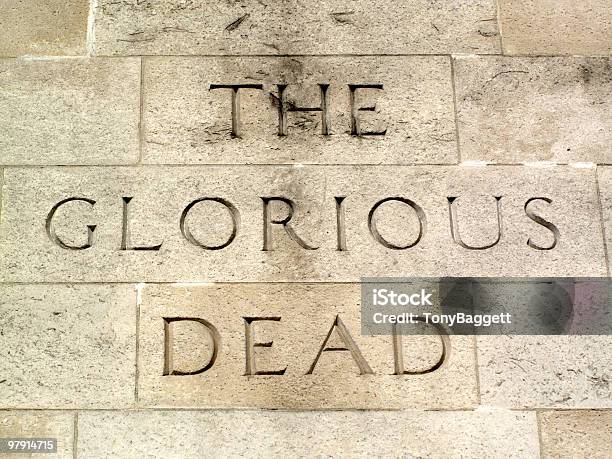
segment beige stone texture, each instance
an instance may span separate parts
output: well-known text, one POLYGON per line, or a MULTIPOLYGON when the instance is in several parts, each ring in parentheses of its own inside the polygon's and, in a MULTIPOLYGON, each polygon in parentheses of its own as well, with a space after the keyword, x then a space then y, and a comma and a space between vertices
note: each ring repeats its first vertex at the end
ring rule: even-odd
POLYGON ((22 408, 37 409, 118 408, 132 406, 134 398, 136 294, 132 285, 115 286, 71 285, 0 285, 0 359, 3 367, 0 408, 22 408))
POLYGON ((361 277, 388 276, 555 276, 606 275, 603 239, 598 221, 600 212, 595 169, 503 167, 292 167, 288 166, 214 167, 150 167, 8 168, 5 172, 4 201, 0 245, 0 280, 15 282, 52 282, 299 281, 358 281, 361 277), (458 245, 451 235, 448 197, 457 197, 453 205, 462 243, 474 247, 494 246, 477 251, 458 245), (543 249, 553 246, 555 239, 553 232, 527 216, 524 205, 535 196, 550 199, 529 202, 529 211, 553 224, 560 234, 551 251, 529 247, 528 242, 543 249), (207 197, 223 199, 235 207, 236 226, 227 204, 207 200, 193 205, 183 220, 183 237, 180 220, 190 202, 207 197), (368 225, 370 211, 381 199, 400 197, 412 200, 419 210, 399 201, 388 201, 377 207, 368 225), (45 229, 52 208, 64 200, 74 197, 92 199, 95 204, 75 200, 61 205, 45 229), (269 201, 264 220, 264 197, 283 197, 294 201, 293 215, 287 202, 269 201), (89 249, 71 250, 60 246, 86 247, 90 225, 96 225, 89 249), (123 197, 132 198, 127 207, 123 238, 123 197), (130 250, 136 247, 153 247, 161 244, 160 250, 130 250), (502 218, 500 243, 493 245, 499 235, 498 215, 502 218), (338 212, 335 197, 345 197, 338 212), (212 251, 196 244, 221 248, 212 251), (500 197, 498 214, 494 196, 500 197), (278 222, 288 221, 288 229, 278 222))
POLYGON ((446 56, 368 57, 168 58, 150 58, 145 61, 144 96, 144 163, 253 163, 266 164, 289 163, 358 164, 457 164, 457 152, 450 61, 446 56), (323 135, 322 112, 287 112, 287 135, 279 136, 279 84, 288 85, 282 93, 285 109, 322 107, 320 84, 328 84, 326 120, 329 135, 323 135), (232 134, 231 89, 209 89, 216 84, 260 84, 264 89, 240 89, 239 130, 232 134), (380 84, 384 89, 355 89, 353 108, 375 107, 375 112, 360 110, 356 115, 362 135, 353 135, 350 84, 380 84), (367 133, 385 131, 385 135, 367 135, 367 133))
POLYGON ((456 57, 454 61, 461 160, 476 160, 497 163, 520 163, 532 161, 612 163, 612 110, 612 67, 610 58, 555 57, 547 58, 474 57, 456 57))
POLYGON ((539 417, 543 458, 579 457, 604 459, 609 458, 612 452, 612 411, 591 411, 581 410, 579 411, 546 411, 539 413, 539 417))
POLYGON ((13 458, 17 459, 25 457, 61 458, 66 459, 73 458, 74 428, 74 413, 58 411, 54 412, 34 411, 0 411, 0 438, 34 438, 57 439, 57 453, 34 454, 0 453, 0 457, 13 458))
MULTIPOLYGON (((612 167, 600 167, 598 170, 598 175, 599 193, 601 201, 601 206, 604 230, 606 238, 606 242, 608 253, 608 264, 612 258, 612 167)), ((610 265, 608 269, 612 269, 610 265)))
MULTIPOLYGON (((2 216, 3 198, 3 186, 4 170, 1 166, 0 169, 0 229, 1 227, 2 216)), ((0 235, 1 233, 1 228, 0 230, 0 235)))
POLYGON ((608 0, 498 0, 499 6, 500 26, 502 33, 504 54, 516 55, 610 55, 612 51, 612 3, 608 0))
POLYGON ((612 357, 610 353, 611 337, 607 336, 482 336, 477 338, 480 389, 482 404, 515 409, 530 408, 612 408, 610 373, 612 366, 612 357))
POLYGON ((12 57, 27 55, 51 56, 56 55, 84 55, 86 51, 86 39, 88 24, 89 0, 0 0, 0 56, 8 56, 12 57))
POLYGON ((154 451, 158 457, 178 457, 189 458, 212 457, 283 458, 288 457, 332 457, 355 458, 386 457, 438 457, 453 458, 482 457, 483 453, 492 458, 521 458, 538 456, 537 424, 534 413, 508 412, 433 412, 411 411, 398 413, 388 412, 263 412, 259 411, 153 412, 136 411, 127 413, 87 412, 79 416, 79 434, 78 457, 89 458, 112 457, 137 458, 154 451))
POLYGON ((392 336, 362 336, 360 324, 360 288, 358 284, 244 284, 187 286, 164 286, 148 285, 141 290, 139 352, 139 401, 141 406, 303 409, 397 409, 405 408, 434 409, 470 409, 477 403, 477 394, 473 340, 471 336, 442 337, 435 335, 402 337, 403 359, 396 357, 392 336), (206 320, 210 325, 192 321, 171 321, 164 327, 164 319, 195 318, 206 320), (423 374, 396 374, 396 361, 404 362, 404 370, 423 374), (319 351, 331 347, 350 350, 340 351, 319 351), (249 323, 250 318, 275 318, 279 320, 256 320, 249 323), (207 370, 193 375, 175 374, 196 372, 207 366, 207 370), (256 345, 265 342, 273 342, 268 348, 256 345))
POLYGON ((136 163, 139 155, 138 129, 140 105, 140 63, 138 58, 120 59, 99 59, 77 58, 76 59, 54 60, 0 59, 0 165, 34 165, 117 164, 136 163))
POLYGON ((172 0, 152 0, 145 2, 118 2, 111 0, 98 0, 95 17, 95 37, 96 53, 100 55, 168 55, 355 54, 406 54, 495 53, 500 51, 500 42, 497 29, 495 0, 464 0, 452 2, 432 2, 428 0, 417 0, 399 3, 391 0, 380 0, 365 2, 320 0, 275 2, 270 0, 226 2, 207 0, 179 2, 172 0))

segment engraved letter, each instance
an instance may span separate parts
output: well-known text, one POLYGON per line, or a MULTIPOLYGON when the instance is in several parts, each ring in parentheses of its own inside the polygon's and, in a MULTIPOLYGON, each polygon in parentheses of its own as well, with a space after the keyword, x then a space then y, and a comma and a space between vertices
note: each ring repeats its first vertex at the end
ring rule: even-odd
POLYGON ((216 328, 206 320, 198 318, 184 318, 174 317, 172 318, 163 318, 164 324, 164 364, 163 375, 195 375, 205 372, 213 366, 217 358, 220 342, 220 336, 216 328), (208 362, 204 366, 197 370, 189 372, 185 372, 173 369, 173 336, 171 322, 192 321, 203 325, 211 337, 213 345, 212 353, 208 362))
POLYGON ((295 206, 292 200, 282 197, 262 197, 263 203, 263 221, 264 227, 263 236, 264 240, 263 247, 263 251, 267 251, 272 250, 271 247, 272 231, 271 224, 281 224, 291 239, 303 248, 307 250, 316 250, 318 247, 311 246, 298 236, 289 224, 294 212, 295 206), (288 216, 283 219, 279 220, 273 220, 271 214, 271 210, 269 205, 273 201, 284 202, 289 208, 288 216))
MULTIPOLYGON (((442 343, 442 349, 440 359, 430 367, 422 370, 410 371, 404 370, 404 366, 402 342, 402 335, 397 333, 397 324, 392 324, 392 333, 395 368, 395 375, 414 375, 430 373, 442 367, 446 361, 450 358, 450 351, 451 347, 450 339, 446 330, 440 324, 431 324, 437 331, 442 343)), ((418 321, 425 322, 424 318, 418 316, 414 318, 418 321)))
POLYGON ((183 210, 180 220, 180 230, 182 234, 188 241, 197 246, 209 250, 220 250, 230 245, 236 237, 240 220, 239 212, 235 206, 228 201, 222 198, 208 198, 204 197, 193 201, 183 210), (229 210, 232 220, 233 227, 232 232, 226 242, 220 245, 212 246, 207 245, 197 240, 192 234, 186 224, 186 218, 191 209, 197 204, 205 201, 210 201, 217 202, 225 206, 229 210))
POLYGON ((490 244, 478 247, 465 244, 461 239, 459 231, 457 214, 454 203, 457 197, 448 197, 451 234, 452 238, 457 244, 466 249, 477 250, 482 250, 491 248, 499 243, 502 235, 501 199, 503 197, 499 196, 500 197, 494 197, 496 201, 497 209, 498 234, 496 240, 490 244))
POLYGON ((422 208, 412 201, 408 199, 400 197, 389 197, 377 202, 370 211, 368 217, 368 225, 370 232, 376 241, 388 248, 398 250, 410 248, 418 244, 424 234, 426 226, 426 217, 422 208), (415 241, 404 246, 399 246, 386 241, 379 233, 374 215, 379 206, 389 201, 398 201, 406 204, 415 210, 419 220, 419 233, 415 241))
POLYGON ((246 358, 246 369, 245 376, 262 375, 283 375, 288 367, 281 370, 263 371, 265 370, 257 370, 256 366, 255 351, 255 347, 263 347, 267 348, 272 347, 273 341, 265 342, 256 342, 254 338, 255 332, 253 322, 258 321, 273 321, 280 322, 281 318, 279 317, 244 317, 245 323, 246 358))
POLYGON ((373 374, 373 370, 372 370, 349 333, 347 329, 338 316, 337 315, 314 361, 310 368, 306 374, 313 374, 315 368, 323 352, 336 351, 349 351, 357 365, 361 375, 368 374, 373 374), (327 348, 327 344, 334 330, 336 330, 338 335, 344 343, 345 347, 338 348, 332 347, 327 348))
POLYGON ((256 89, 263 90, 263 84, 211 84, 208 90, 223 89, 231 89, 231 109, 232 129, 231 133, 232 137, 239 138, 241 137, 240 110, 240 104, 239 89, 256 89))
POLYGON ((123 212, 122 231, 122 235, 121 250, 149 251, 156 251, 160 249, 163 243, 153 246, 129 247, 129 242, 128 213, 128 205, 133 198, 131 197, 123 197, 123 212))
POLYGON ((557 227, 553 224, 534 214, 533 211, 529 210, 528 207, 531 202, 537 200, 543 200, 549 204, 553 203, 551 199, 544 197, 535 197, 528 200, 525 204, 524 209, 528 217, 535 222, 545 227, 552 232, 554 237, 553 242, 549 246, 545 247, 541 247, 531 242, 529 238, 527 242, 528 246, 537 250, 552 250, 557 244, 560 237, 560 233, 557 227))
POLYGON ((68 198, 61 201, 55 205, 53 207, 47 216, 46 221, 46 231, 50 240, 63 249, 74 250, 81 250, 89 248, 93 245, 93 234, 96 228, 96 225, 88 225, 87 242, 80 246, 72 246, 65 243, 56 235, 53 223, 54 216, 59 207, 68 202, 75 201, 88 202, 92 207, 96 202, 93 200, 85 198, 74 198, 68 198))
POLYGON ((337 234, 337 251, 347 251, 346 242, 346 237, 344 221, 344 210, 342 206, 345 197, 335 197, 336 205, 337 234))
POLYGON ((383 84, 349 84, 350 94, 351 120, 351 135, 358 136, 384 136, 386 133, 386 128, 381 131, 361 131, 360 125, 359 112, 364 111, 375 111, 375 105, 371 106, 361 107, 356 107, 356 93, 358 88, 383 90, 383 84))
POLYGON ((322 135, 330 135, 330 130, 328 108, 328 94, 329 84, 319 84, 321 96, 321 102, 320 107, 299 107, 285 101, 284 93, 287 87, 285 84, 278 84, 278 99, 279 121, 279 136, 288 136, 288 127, 287 112, 321 112, 322 135))

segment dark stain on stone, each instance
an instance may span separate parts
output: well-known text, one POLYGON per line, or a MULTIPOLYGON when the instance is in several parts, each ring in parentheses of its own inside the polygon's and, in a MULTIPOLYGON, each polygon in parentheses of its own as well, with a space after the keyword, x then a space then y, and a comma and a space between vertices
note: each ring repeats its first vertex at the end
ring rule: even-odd
POLYGON ((580 64, 577 69, 577 80, 585 85, 587 85, 599 88, 601 92, 606 92, 605 86, 612 83, 612 76, 611 59, 594 58, 586 58, 584 63, 580 64))
POLYGON ((230 32, 237 29, 250 15, 249 13, 245 13, 245 14, 234 21, 225 27, 226 31, 230 32))
POLYGON ((590 83, 592 76, 592 72, 590 68, 585 65, 582 65, 579 67, 581 79, 586 83, 590 83))
POLYGON ((352 23, 352 19, 351 17, 354 13, 354 11, 348 11, 344 12, 334 12, 330 13, 330 16, 337 22, 341 24, 348 24, 352 23))
POLYGON ((195 33, 193 31, 179 27, 173 26, 166 26, 161 29, 162 32, 169 33, 173 32, 188 33, 195 33))
POLYGON ((526 74, 530 73, 528 71, 514 70, 506 70, 508 71, 503 71, 499 72, 489 79, 489 81, 493 80, 501 75, 508 74, 518 73, 521 74, 526 74))
POLYGON ((493 31, 486 31, 479 29, 478 28, 478 33, 482 36, 488 38, 492 37, 497 36, 497 32, 493 31))
POLYGON ((270 48, 276 50, 274 51, 279 52, 280 50, 278 46, 276 44, 272 43, 263 43, 263 45, 270 48))

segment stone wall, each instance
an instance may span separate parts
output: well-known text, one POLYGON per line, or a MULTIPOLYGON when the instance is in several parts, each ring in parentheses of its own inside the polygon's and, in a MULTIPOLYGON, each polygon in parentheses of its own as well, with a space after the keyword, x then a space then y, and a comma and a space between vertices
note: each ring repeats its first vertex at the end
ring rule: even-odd
POLYGON ((25 0, 0 3, 0 438, 27 437, 58 438, 57 457, 582 457, 612 457, 612 342, 609 336, 451 336, 444 365, 429 371, 440 355, 440 341, 433 336, 403 337, 403 366, 410 374, 395 374, 397 359, 390 337, 359 334, 360 278, 380 276, 610 276, 612 236, 612 3, 608 0, 375 0, 368 2, 317 0, 25 0), (458 244, 449 225, 449 205, 455 197, 463 244, 458 244), (558 235, 540 222, 553 222, 558 235))

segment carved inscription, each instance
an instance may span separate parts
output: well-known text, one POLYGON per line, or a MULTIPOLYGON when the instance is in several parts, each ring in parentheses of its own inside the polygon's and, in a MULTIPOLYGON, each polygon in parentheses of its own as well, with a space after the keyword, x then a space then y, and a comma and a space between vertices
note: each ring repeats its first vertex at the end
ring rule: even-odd
MULTIPOLYGON (((212 369, 217 361, 223 338, 213 324, 203 318, 163 317, 164 333, 164 355, 163 376, 191 376, 201 374, 212 369), (175 368, 174 361, 175 345, 173 335, 173 324, 187 321, 202 325, 212 350, 209 357, 198 369, 187 371, 175 368)), ((353 361, 356 373, 360 375, 371 375, 375 373, 352 336, 348 328, 342 320, 340 314, 336 316, 305 374, 310 375, 314 374, 320 362, 327 353, 341 353, 353 361), (333 341, 342 344, 334 346, 329 343, 333 341)), ((259 341, 256 337, 256 328, 258 323, 265 322, 272 322, 282 325, 282 318, 278 316, 266 317, 242 317, 244 324, 245 371, 243 376, 283 376, 287 372, 288 366, 281 362, 278 369, 259 369, 257 363, 257 349, 272 349, 273 341, 259 341)), ((405 370, 405 364, 403 352, 404 346, 402 336, 398 335, 394 327, 390 339, 392 343, 388 350, 393 353, 394 371, 387 374, 400 375, 417 375, 430 373, 438 370, 448 363, 450 356, 451 345, 448 333, 443 326, 436 325, 435 329, 441 341, 441 350, 438 359, 428 367, 416 370, 405 370)), ((189 340, 191 347, 197 346, 197 341, 189 340)))
MULTIPOLYGON (((278 137, 285 137, 289 135, 288 124, 289 114, 302 112, 309 113, 316 113, 320 114, 321 135, 328 136, 332 134, 332 126, 330 110, 330 84, 324 83, 319 83, 320 105, 315 107, 301 107, 287 97, 288 84, 276 84, 276 93, 271 93, 278 111, 278 137)), ((384 86, 380 83, 374 84, 347 84, 350 93, 348 109, 351 123, 350 136, 383 136, 388 132, 386 128, 379 130, 366 130, 361 128, 361 112, 376 112, 376 103, 361 106, 357 100, 357 93, 367 90, 375 90, 384 91, 384 86)), ((242 133, 240 95, 240 90, 256 90, 263 91, 265 87, 261 84, 254 84, 245 83, 241 84, 210 84, 209 90, 229 89, 231 96, 231 137, 236 138, 242 138, 242 133)))
POLYGON ((273 341, 261 342, 256 341, 254 337, 255 335, 254 324, 259 321, 264 321, 281 322, 281 317, 244 317, 245 325, 246 368, 245 372, 245 376, 262 375, 283 375, 286 371, 288 367, 278 370, 258 370, 256 367, 256 359, 255 348, 259 347, 264 348, 272 347, 273 341))
POLYGON ((240 107, 240 89, 257 89, 262 90, 264 85, 258 84, 235 84, 231 85, 217 84, 211 84, 209 90, 223 89, 231 89, 231 135, 237 138, 241 138, 240 107))
POLYGON ((164 366, 163 375, 193 375, 203 373, 213 366, 217 358, 220 341, 220 335, 216 328, 206 320, 198 318, 182 318, 175 317, 171 318, 164 318, 164 344, 165 348, 164 355, 164 366), (173 352, 171 346, 173 341, 172 324, 178 322, 189 322, 201 324, 211 338, 213 351, 209 360, 199 369, 192 371, 183 371, 175 369, 173 363, 173 352))
MULTIPOLYGON (((601 237, 589 230, 598 211, 592 170, 574 168, 438 167, 375 166, 211 166, 188 167, 80 168, 54 168, 46 170, 11 168, 5 170, 4 188, 12 198, 4 203, 0 222, 4 257, 0 257, 0 280, 7 282, 46 282, 68 280, 88 282, 238 282, 357 281, 360 277, 437 275, 516 276, 531 268, 548 276, 564 275, 568 258, 581 265, 577 272, 588 275, 600 267, 604 254, 601 237), (36 256, 40 261, 36 269, 27 269, 36 256)), ((261 369, 278 369, 265 364, 261 369)))
POLYGON ((361 288, 356 283, 237 283, 191 284, 146 284, 140 289, 139 328, 139 397, 143 406, 158 406, 303 409, 378 408, 383 409, 472 407, 476 402, 474 352, 474 339, 469 336, 451 336, 443 326, 420 324, 415 326, 430 334, 426 336, 397 336, 396 330, 389 329, 389 335, 370 336, 361 334, 360 318, 361 288))
POLYGON ((147 94, 143 110, 143 163, 151 164, 456 164, 458 156, 455 131, 451 65, 447 56, 386 56, 304 57, 205 58, 148 58, 143 75, 147 94))
MULTIPOLYGON (((217 197, 202 197, 191 202, 182 211, 178 224, 180 235, 194 246, 204 250, 221 250, 231 245, 240 235, 241 213, 237 206, 225 198, 217 197), (222 236, 226 241, 214 246, 196 239, 185 220, 192 209, 201 202, 212 202, 220 204, 227 210, 231 218, 232 225, 230 233, 222 236)), ((427 218, 425 210, 417 203, 406 197, 395 196, 382 199, 375 203, 368 212, 367 227, 371 237, 383 247, 394 250, 405 250, 417 246, 427 235, 427 218), (386 223, 377 217, 377 212, 390 202, 400 203, 413 211, 418 221, 418 233, 414 240, 403 245, 396 244, 386 239, 380 232, 380 227, 386 223)), ((319 246, 309 241, 297 232, 293 225, 293 220, 299 205, 295 200, 281 196, 261 197, 262 207, 262 251, 274 251, 274 237, 279 237, 274 228, 279 227, 291 241, 304 250, 318 250, 319 246), (273 217, 271 209, 273 203, 285 208, 283 217, 273 217)), ((489 242, 485 241, 480 245, 466 244, 460 234, 460 217, 456 208, 456 203, 459 197, 447 197, 449 221, 449 237, 459 246, 467 250, 485 250, 496 246, 501 240, 503 236, 502 196, 493 196, 496 210, 483 209, 480 219, 491 219, 497 223, 497 232, 489 242)), ((84 197, 72 197, 61 200, 50 209, 45 221, 46 233, 53 244, 65 250, 86 250, 95 246, 95 231, 98 225, 87 225, 82 245, 71 245, 61 240, 55 232, 54 219, 59 208, 68 203, 76 201, 85 202, 91 207, 96 206, 96 200, 84 197)), ((526 200, 522 209, 526 217, 546 229, 552 234, 552 242, 544 246, 536 244, 529 238, 524 243, 533 250, 551 250, 556 247, 561 235, 556 225, 546 220, 533 209, 531 204, 536 201, 550 205, 554 201, 547 197, 534 197, 526 200)), ((131 235, 129 228, 129 205, 134 197, 122 197, 122 229, 119 250, 150 251, 159 251, 164 242, 148 246, 134 245, 130 243, 131 235)), ((334 196, 335 206, 330 206, 336 211, 336 251, 350 250, 350 241, 347 241, 344 217, 346 196, 334 196)))

